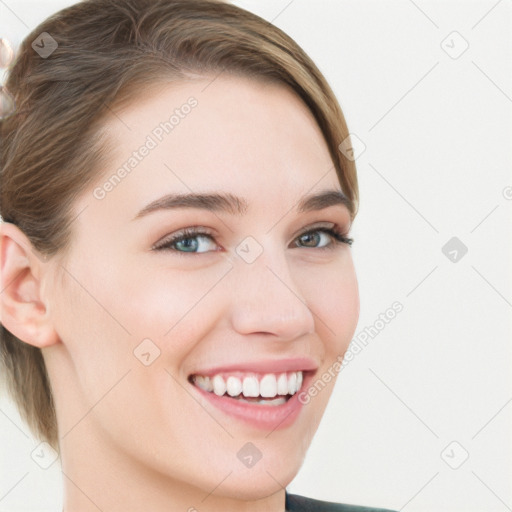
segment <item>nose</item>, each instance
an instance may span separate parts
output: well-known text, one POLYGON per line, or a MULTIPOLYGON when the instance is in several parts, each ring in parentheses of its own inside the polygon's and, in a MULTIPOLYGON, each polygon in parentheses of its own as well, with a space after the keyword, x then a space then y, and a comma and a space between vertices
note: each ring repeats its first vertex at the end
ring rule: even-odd
POLYGON ((236 261, 232 274, 232 327, 241 334, 260 333, 272 334, 283 341, 296 339, 307 334, 314 332, 315 327, 313 314, 291 274, 287 263, 284 257, 269 257, 266 250, 257 260, 249 264, 241 260, 236 261))

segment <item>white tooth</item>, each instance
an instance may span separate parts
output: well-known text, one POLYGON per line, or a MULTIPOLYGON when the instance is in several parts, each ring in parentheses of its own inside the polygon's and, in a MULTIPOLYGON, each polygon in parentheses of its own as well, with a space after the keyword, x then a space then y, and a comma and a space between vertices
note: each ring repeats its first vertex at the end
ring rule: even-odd
POLYGON ((255 397, 259 396, 260 392, 259 385, 257 378, 253 376, 245 377, 243 381, 243 395, 246 397, 255 397))
POLYGON ((303 381, 303 373, 304 372, 301 371, 297 372, 297 391, 299 391, 301 389, 303 381))
POLYGON ((239 395, 242 391, 242 383, 240 379, 234 376, 229 376, 226 383, 227 388, 227 392, 230 396, 235 397, 239 395))
POLYGON ((208 390, 206 388, 205 378, 202 376, 196 375, 194 378, 194 382, 196 386, 204 390, 208 390))
POLYGON ((288 381, 286 373, 281 373, 283 374, 280 374, 277 380, 277 394, 282 395, 287 395, 288 393, 288 381))
POLYGON ((263 376, 260 382, 260 396, 265 397, 271 398, 276 396, 277 392, 277 383, 275 374, 267 374, 263 376))
POLYGON ((226 390, 226 384, 222 376, 220 375, 215 375, 213 379, 213 390, 216 395, 221 396, 225 394, 226 390))
POLYGON ((204 382, 205 388, 202 388, 209 392, 212 392, 213 390, 213 385, 212 380, 209 376, 205 376, 204 378, 204 382))
POLYGON ((289 374, 288 379, 288 393, 292 395, 296 394, 297 389, 296 385, 297 383, 297 376, 295 372, 289 374))

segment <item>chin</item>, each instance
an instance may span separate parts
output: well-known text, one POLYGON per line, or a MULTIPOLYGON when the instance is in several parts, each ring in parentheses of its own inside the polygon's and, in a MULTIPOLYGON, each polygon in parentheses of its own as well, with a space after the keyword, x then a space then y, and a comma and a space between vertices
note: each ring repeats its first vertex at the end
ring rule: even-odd
POLYGON ((246 473, 236 473, 235 471, 228 477, 215 494, 228 498, 249 501, 255 501, 266 498, 283 490, 291 482, 298 472, 298 468, 290 468, 287 474, 276 472, 261 470, 257 473, 253 473, 254 469, 246 473))
POLYGON ((277 448, 268 456, 264 456, 252 467, 246 468, 241 463, 236 467, 232 468, 233 471, 222 486, 222 492, 237 497, 241 497, 247 500, 258 500, 279 492, 293 480, 301 467, 304 456, 296 452, 290 453, 285 453, 277 448))

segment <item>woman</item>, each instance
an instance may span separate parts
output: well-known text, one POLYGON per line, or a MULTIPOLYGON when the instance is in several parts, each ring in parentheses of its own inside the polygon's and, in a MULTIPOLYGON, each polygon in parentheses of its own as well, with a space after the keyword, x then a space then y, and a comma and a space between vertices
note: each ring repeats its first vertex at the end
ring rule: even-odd
POLYGON ((337 148, 347 145, 348 130, 339 105, 322 75, 297 44, 276 27, 248 12, 218 0, 87 0, 55 14, 27 37, 5 84, 17 107, 1 124, 1 195, 2 357, 7 384, 34 433, 60 453, 64 486, 64 511, 235 511, 378 510, 323 502, 288 494, 285 489, 299 469, 328 402, 343 355, 352 337, 359 315, 358 287, 350 251, 349 231, 357 211, 358 189, 354 162, 337 148))

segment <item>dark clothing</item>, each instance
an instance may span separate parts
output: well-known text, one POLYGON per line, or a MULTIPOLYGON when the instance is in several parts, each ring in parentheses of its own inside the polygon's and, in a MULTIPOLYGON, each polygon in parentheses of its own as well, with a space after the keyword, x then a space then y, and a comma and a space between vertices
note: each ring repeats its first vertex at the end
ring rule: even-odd
POLYGON ((342 504, 317 500, 297 495, 289 494, 286 491, 286 498, 285 505, 286 511, 293 512, 394 512, 388 509, 375 508, 353 505, 342 504))

